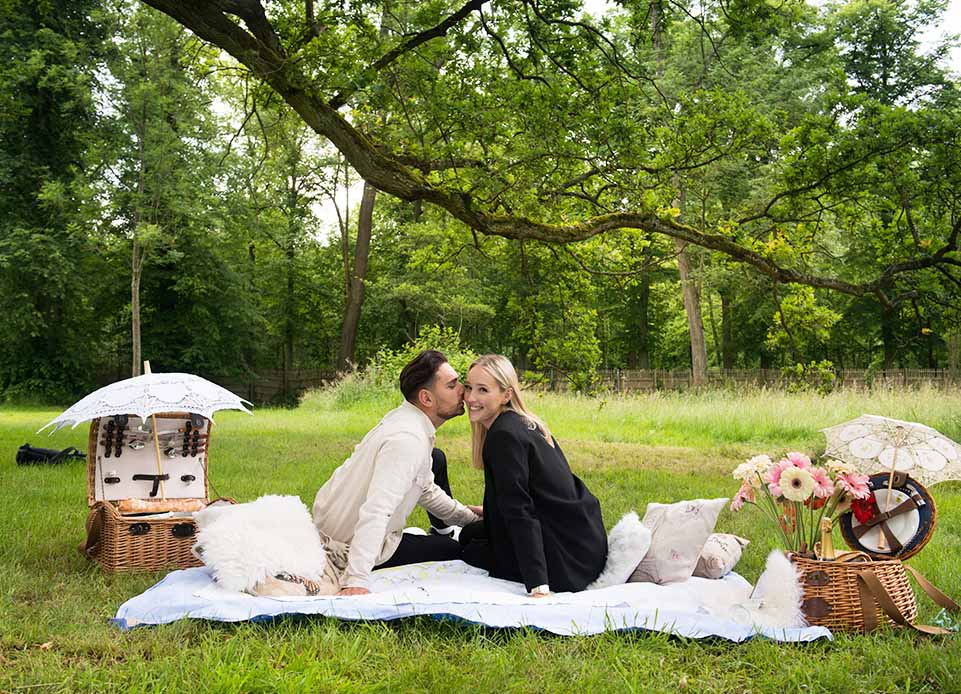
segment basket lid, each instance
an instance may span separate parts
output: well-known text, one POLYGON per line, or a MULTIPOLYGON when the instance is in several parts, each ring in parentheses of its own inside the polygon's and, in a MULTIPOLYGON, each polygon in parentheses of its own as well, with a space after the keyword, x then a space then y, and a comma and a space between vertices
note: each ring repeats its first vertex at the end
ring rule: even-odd
POLYGON ((927 489, 904 472, 882 472, 869 476, 869 486, 872 492, 868 499, 852 501, 852 508, 839 518, 843 538, 851 549, 863 552, 875 559, 898 559, 905 560, 920 552, 933 535, 937 517, 935 503, 927 489))
POLYGON ((131 513, 189 510, 207 503, 209 497, 207 471, 209 441, 212 421, 199 415, 187 413, 161 413, 142 421, 137 415, 119 415, 92 420, 88 440, 87 473, 87 494, 89 507, 100 501, 112 502, 124 512, 131 513))

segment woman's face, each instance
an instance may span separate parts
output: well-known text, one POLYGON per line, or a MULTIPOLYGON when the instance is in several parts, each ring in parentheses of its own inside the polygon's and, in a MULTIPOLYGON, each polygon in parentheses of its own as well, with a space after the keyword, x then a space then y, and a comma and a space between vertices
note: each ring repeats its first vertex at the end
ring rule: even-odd
POLYGON ((486 429, 490 426, 503 409, 505 404, 510 400, 510 392, 501 388, 488 371, 480 366, 474 366, 469 372, 465 384, 465 401, 470 422, 480 424, 486 429))

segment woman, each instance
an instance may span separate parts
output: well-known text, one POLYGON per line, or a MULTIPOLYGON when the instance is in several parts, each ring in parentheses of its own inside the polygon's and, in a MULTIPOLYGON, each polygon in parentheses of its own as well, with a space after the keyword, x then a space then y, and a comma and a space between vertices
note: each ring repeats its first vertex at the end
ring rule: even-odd
POLYGON ((472 430, 473 465, 485 470, 484 519, 464 528, 460 540, 464 547, 464 561, 489 571, 491 576, 523 582, 531 595, 539 597, 554 592, 582 590, 602 572, 607 554, 607 539, 598 501, 571 471, 563 453, 544 423, 525 407, 516 373, 508 358, 498 355, 484 355, 471 364, 465 385, 465 399, 472 430))

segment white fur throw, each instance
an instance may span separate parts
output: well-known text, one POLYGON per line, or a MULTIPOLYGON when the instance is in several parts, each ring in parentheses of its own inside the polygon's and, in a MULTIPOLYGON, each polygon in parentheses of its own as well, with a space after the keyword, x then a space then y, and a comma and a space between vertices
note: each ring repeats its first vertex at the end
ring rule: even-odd
POLYGON ((768 556, 765 569, 759 578, 748 601, 735 607, 732 615, 735 619, 748 620, 756 626, 772 628, 791 628, 807 626, 801 606, 803 598, 803 587, 795 567, 782 551, 774 550, 768 556))
POLYGON ((214 506, 199 512, 194 515, 198 530, 195 552, 212 571, 216 581, 226 589, 241 591, 248 591, 266 578, 282 572, 314 581, 321 580, 326 564, 326 556, 322 542, 306 507, 298 496, 269 495, 245 504, 214 506))
POLYGON ((624 515, 608 534, 608 553, 604 569, 598 578, 585 589, 589 590, 604 588, 625 583, 650 548, 652 535, 650 530, 640 520, 636 512, 632 511, 624 515))

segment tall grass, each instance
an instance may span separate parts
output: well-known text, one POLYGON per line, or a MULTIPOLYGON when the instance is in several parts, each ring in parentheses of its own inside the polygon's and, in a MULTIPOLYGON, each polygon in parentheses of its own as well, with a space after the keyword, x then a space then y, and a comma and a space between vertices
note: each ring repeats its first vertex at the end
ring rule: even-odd
MULTIPOLYGON (((926 386, 915 390, 839 390, 826 396, 813 393, 792 393, 761 388, 736 392, 729 390, 710 390, 698 393, 682 392, 658 392, 621 395, 580 396, 534 391, 528 395, 532 408, 549 422, 561 440, 572 438, 654 445, 675 445, 703 449, 729 444, 751 447, 777 443, 786 447, 802 447, 813 452, 823 450, 824 442, 819 430, 867 413, 926 423, 953 438, 961 440, 961 389, 941 390, 926 386)), ((332 388, 307 392, 300 409, 314 412, 347 411, 375 416, 398 403, 397 390, 368 388, 366 382, 351 376, 332 388)), ((444 431, 460 436, 469 430, 463 419, 445 425, 444 431)))
MULTIPOLYGON (((107 623, 119 605, 163 577, 161 573, 111 575, 88 563, 77 550, 86 516, 85 470, 79 463, 53 468, 14 466, 13 453, 19 444, 86 447, 86 426, 47 438, 33 433, 58 411, 53 409, 0 408, 0 489, 5 511, 0 529, 0 691, 568 691, 799 691, 957 691, 961 646, 958 639, 932 640, 892 631, 869 636, 840 636, 832 643, 790 646, 761 641, 740 645, 636 633, 570 639, 523 631, 497 631, 418 618, 397 623, 348 623, 320 618, 278 620, 268 624, 227 625, 188 621, 123 634, 107 623)), ((920 391, 838 392, 825 397, 761 391, 744 393, 660 394, 599 398, 535 394, 532 407, 548 421, 576 471, 601 500, 608 527, 631 507, 643 511, 647 502, 731 495, 736 487, 729 470, 750 454, 798 449, 816 453, 824 447, 818 429, 869 412, 923 422, 961 440, 961 392, 920 391)), ((210 444, 212 492, 245 501, 267 493, 297 494, 309 505, 317 488, 399 396, 363 393, 344 407, 334 391, 311 392, 297 410, 261 409, 252 416, 234 412, 218 412, 210 444)), ((950 482, 932 489, 940 513, 933 540, 912 563, 950 595, 961 598, 961 488, 950 482)), ((455 494, 468 502, 479 502, 484 481, 469 465, 468 430, 463 416, 440 428, 438 443, 448 451, 455 494)), ((723 512, 717 527, 752 539, 737 570, 753 581, 758 576, 774 535, 747 509, 738 514, 723 512)), ((924 619, 936 611, 922 599, 924 619)), ((427 524, 418 510, 410 524, 427 524)))

